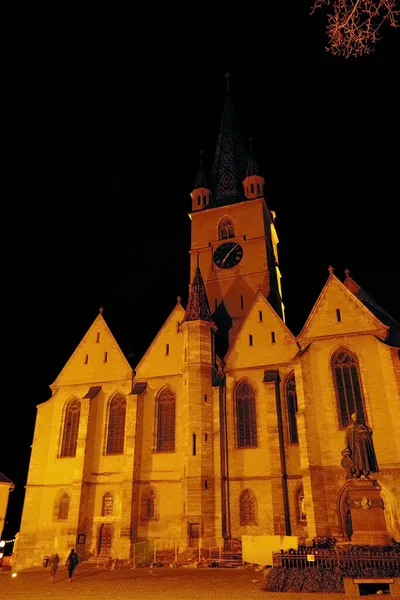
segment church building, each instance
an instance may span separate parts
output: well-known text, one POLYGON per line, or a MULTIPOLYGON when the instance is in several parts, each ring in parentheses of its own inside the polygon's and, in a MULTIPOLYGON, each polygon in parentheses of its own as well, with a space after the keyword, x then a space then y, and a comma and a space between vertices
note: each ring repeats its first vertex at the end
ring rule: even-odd
POLYGON ((275 214, 268 206, 261 175, 250 143, 241 136, 228 77, 226 95, 211 173, 207 173, 201 159, 191 196, 190 290, 187 306, 178 301, 138 364, 131 365, 100 311, 51 387, 52 397, 38 406, 15 568, 22 569, 38 565, 55 547, 63 561, 73 546, 84 559, 106 554, 117 559, 130 559, 137 542, 178 543, 179 547, 240 539, 244 535, 291 535, 306 543, 318 535, 352 539, 340 507, 346 474, 341 464, 345 433, 353 412, 371 428, 379 470, 374 477, 381 487, 388 535, 400 543, 400 325, 347 274, 342 282, 330 267, 324 286, 299 335, 295 336, 285 324, 275 214))

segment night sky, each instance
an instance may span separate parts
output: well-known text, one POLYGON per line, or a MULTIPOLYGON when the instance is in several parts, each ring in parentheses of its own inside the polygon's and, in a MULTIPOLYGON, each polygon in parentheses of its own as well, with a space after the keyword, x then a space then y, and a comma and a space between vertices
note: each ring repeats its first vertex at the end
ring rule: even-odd
POLYGON ((253 150, 266 183, 267 206, 276 212, 282 285, 288 327, 298 335, 328 276, 329 264, 341 280, 347 267, 354 279, 399 322, 400 318, 398 251, 399 229, 399 133, 398 52, 400 29, 386 28, 374 54, 356 59, 335 58, 326 51, 323 13, 310 16, 308 2, 293 2, 269 11, 263 20, 259 12, 226 17, 219 24, 210 13, 201 18, 169 13, 92 20, 62 19, 45 7, 28 33, 19 33, 9 53, 10 75, 2 83, 8 104, 3 119, 7 157, 3 164, 9 190, 3 196, 3 333, 3 378, 6 388, 2 398, 0 470, 17 484, 11 496, 4 539, 13 537, 19 526, 37 405, 50 397, 50 387, 103 306, 105 319, 120 345, 137 363, 180 297, 185 307, 188 294, 191 197, 202 149, 206 168, 211 166, 223 107, 227 72, 231 73, 232 96, 243 134, 253 138, 253 150))

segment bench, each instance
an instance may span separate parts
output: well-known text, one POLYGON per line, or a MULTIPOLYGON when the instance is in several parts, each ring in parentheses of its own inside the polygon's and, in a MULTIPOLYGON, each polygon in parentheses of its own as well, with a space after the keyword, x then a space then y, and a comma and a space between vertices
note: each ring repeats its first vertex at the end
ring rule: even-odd
POLYGON ((379 589, 381 589, 385 592, 389 591, 390 595, 400 595, 400 578, 344 578, 343 580, 346 595, 357 596, 364 595, 361 594, 362 588, 366 589, 366 593, 376 594, 379 589))

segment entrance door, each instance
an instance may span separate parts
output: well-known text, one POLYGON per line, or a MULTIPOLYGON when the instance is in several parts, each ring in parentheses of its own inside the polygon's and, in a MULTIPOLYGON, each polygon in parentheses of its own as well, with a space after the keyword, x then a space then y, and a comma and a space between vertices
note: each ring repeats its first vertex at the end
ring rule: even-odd
POLYGON ((98 546, 98 554, 107 555, 111 553, 112 535, 112 525, 106 523, 101 525, 99 529, 98 546))
POLYGON ((200 524, 198 523, 189 523, 189 546, 193 548, 194 547, 198 547, 198 545, 200 534, 200 524))

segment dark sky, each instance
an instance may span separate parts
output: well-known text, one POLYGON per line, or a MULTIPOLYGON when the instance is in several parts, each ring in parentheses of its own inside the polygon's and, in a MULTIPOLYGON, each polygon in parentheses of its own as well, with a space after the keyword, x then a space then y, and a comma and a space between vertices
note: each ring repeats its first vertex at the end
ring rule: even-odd
POLYGON ((226 72, 230 72, 234 104, 244 135, 253 137, 253 150, 265 178, 268 207, 276 211, 283 290, 288 326, 298 334, 326 281, 330 263, 342 279, 344 269, 391 314, 400 321, 398 281, 399 197, 399 129, 397 79, 399 30, 386 28, 373 56, 349 60, 333 57, 325 50, 323 13, 310 16, 308 2, 282 3, 268 13, 230 14, 224 19, 177 14, 133 15, 91 20, 54 15, 45 7, 28 33, 17 35, 9 54, 10 74, 3 87, 8 100, 4 120, 8 192, 3 199, 4 332, 3 377, 6 387, 2 401, 0 470, 18 484, 11 497, 5 538, 18 530, 37 405, 50 397, 50 386, 104 305, 104 317, 120 343, 138 361, 181 295, 186 304, 189 280, 190 200, 202 148, 206 166, 211 165, 224 101, 226 72))

